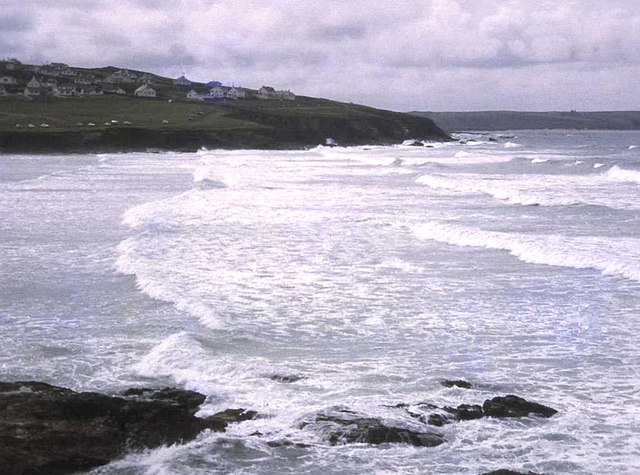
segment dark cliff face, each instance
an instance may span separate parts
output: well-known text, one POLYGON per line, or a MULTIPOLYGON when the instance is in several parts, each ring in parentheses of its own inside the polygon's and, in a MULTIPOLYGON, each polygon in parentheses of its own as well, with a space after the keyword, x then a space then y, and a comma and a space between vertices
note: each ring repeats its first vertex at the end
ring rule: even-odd
POLYGON ((149 149, 184 151, 194 151, 202 147, 234 149, 248 148, 269 149, 285 148, 289 149, 313 146, 324 143, 326 138, 331 137, 341 145, 388 144, 399 143, 408 138, 427 140, 449 140, 448 136, 429 119, 402 114, 386 112, 365 117, 352 118, 347 116, 305 117, 240 111, 233 113, 235 117, 251 120, 263 128, 227 130, 169 130, 127 127, 115 127, 107 130, 79 131, 0 132, 0 153, 50 153, 143 151, 149 149))

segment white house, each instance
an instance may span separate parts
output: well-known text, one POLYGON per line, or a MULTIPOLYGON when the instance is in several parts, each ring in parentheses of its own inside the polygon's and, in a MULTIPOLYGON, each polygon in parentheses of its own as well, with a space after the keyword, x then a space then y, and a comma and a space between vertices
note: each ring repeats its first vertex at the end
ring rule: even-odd
POLYGON ((226 91, 224 87, 222 86, 216 86, 212 88, 211 87, 209 95, 211 99, 218 99, 225 98, 226 96, 226 91))
POLYGON ((81 84, 88 85, 92 84, 95 80, 95 76, 91 74, 87 74, 83 75, 80 75, 73 81, 77 84, 81 84))
POLYGON ((36 88, 26 87, 24 90, 24 95, 30 97, 35 97, 40 96, 40 90, 36 88))
POLYGON ((63 85, 62 86, 58 86, 53 89, 52 93, 57 96, 74 96, 78 95, 77 87, 73 86, 63 85))
POLYGON ((244 89, 238 88, 236 87, 232 87, 227 93, 227 97, 233 99, 242 99, 246 98, 246 93, 244 89))
POLYGON ((191 85, 192 83, 192 81, 188 80, 184 75, 174 80, 174 85, 185 86, 191 85))
POLYGON ((189 99, 196 100, 203 100, 203 96, 201 95, 193 89, 188 92, 186 97, 189 99))
POLYGON ((287 90, 288 91, 276 91, 276 96, 278 99, 287 100, 295 100, 295 96, 291 91, 287 90))
POLYGON ((61 70, 60 74, 63 76, 72 77, 76 77, 78 74, 78 72, 72 69, 63 69, 65 70, 61 70))
POLYGON ((0 79, 0 84, 7 85, 13 85, 17 84, 17 80, 14 78, 10 76, 1 76, 0 79))
POLYGON ((106 78, 105 78, 103 82, 108 83, 115 84, 132 83, 137 77, 135 74, 127 70, 118 70, 110 75, 106 78))
POLYGON ((27 87, 30 88, 40 88, 42 85, 42 83, 35 78, 35 76, 34 75, 28 83, 27 82, 27 87))
POLYGON ((150 74, 146 74, 146 73, 142 75, 137 79, 138 84, 139 83, 144 84, 149 84, 153 83, 154 79, 153 78, 150 74))
POLYGON ((80 95, 103 95, 103 91, 100 87, 96 86, 94 86, 88 85, 90 86, 85 86, 80 89, 79 92, 80 95))
POLYGON ((258 99, 267 100, 276 98, 275 96, 276 92, 274 88, 272 87, 266 86, 262 86, 257 92, 256 96, 258 99))
POLYGON ((118 89, 104 89, 104 93, 109 94, 126 95, 126 91, 121 88, 116 88, 118 89))
POLYGON ((134 95, 140 97, 146 97, 153 98, 157 97, 156 92, 154 89, 149 86, 145 84, 138 88, 134 91, 134 95))

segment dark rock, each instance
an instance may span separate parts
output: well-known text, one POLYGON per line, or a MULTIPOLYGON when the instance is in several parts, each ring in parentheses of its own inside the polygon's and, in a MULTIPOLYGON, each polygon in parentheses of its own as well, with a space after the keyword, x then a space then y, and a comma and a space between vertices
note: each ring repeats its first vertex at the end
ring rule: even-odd
POLYGON ((445 440, 442 435, 434 432, 419 432, 408 429, 386 425, 381 420, 373 418, 359 417, 350 411, 339 410, 332 414, 318 414, 312 422, 303 423, 300 427, 305 427, 311 424, 320 426, 324 432, 329 433, 329 444, 334 445, 353 443, 381 444, 386 443, 403 443, 415 446, 432 447, 442 444, 445 440))
POLYGON ((239 408, 240 409, 228 409, 224 411, 215 414, 206 418, 205 420, 213 422, 214 421, 220 421, 225 423, 225 425, 229 423, 236 423, 245 421, 255 419, 258 415, 256 411, 239 408))
POLYGON ((446 415, 440 414, 431 414, 428 418, 427 423, 430 425, 440 427, 451 422, 451 416, 447 417, 446 415))
POLYGON ((484 415, 482 407, 478 405, 461 404, 456 408, 448 407, 444 407, 444 410, 448 412, 454 416, 456 420, 461 421, 473 420, 482 418, 484 415))
POLYGON ((282 383, 293 383, 301 380, 306 378, 304 376, 296 375, 279 375, 277 374, 270 377, 271 380, 282 383))
POLYGON ((299 443, 295 443, 285 439, 282 439, 278 440, 274 440, 267 442, 268 446, 276 448, 281 447, 307 448, 312 447, 308 444, 299 443))
POLYGON ((219 421, 211 422, 193 416, 195 401, 204 400, 204 396, 192 392, 168 388, 161 390, 134 390, 128 393, 128 398, 110 396, 88 392, 79 393, 68 389, 37 382, 17 382, 13 383, 0 383, 0 466, 5 474, 41 474, 54 475, 89 469, 107 463, 130 449, 150 448, 192 440, 204 429, 225 430, 219 421))
POLYGON ((525 473, 523 472, 518 472, 506 469, 501 469, 493 471, 489 472, 486 472, 480 475, 541 475, 530 471, 525 473))
POLYGON ((444 386, 449 388, 453 387, 457 387, 466 389, 470 389, 473 387, 472 384, 466 381, 462 380, 445 380, 440 382, 440 384, 444 386))
POLYGON ((493 138, 495 137, 491 137, 487 140, 490 142, 497 142, 497 139, 493 138))
POLYGON ((485 401, 483 405, 483 409, 486 416, 493 417, 525 417, 532 414, 542 417, 550 417, 557 413, 557 410, 541 404, 530 402, 524 399, 514 395, 508 395, 503 397, 497 397, 485 401))
POLYGON ((423 147, 424 145, 424 143, 416 140, 413 141, 405 143, 405 145, 419 147, 423 147))
POLYGON ((122 395, 128 398, 145 401, 163 401, 173 405, 184 407, 194 414, 196 413, 200 405, 205 401, 206 397, 200 393, 167 387, 162 389, 136 388, 131 388, 123 392, 122 395))

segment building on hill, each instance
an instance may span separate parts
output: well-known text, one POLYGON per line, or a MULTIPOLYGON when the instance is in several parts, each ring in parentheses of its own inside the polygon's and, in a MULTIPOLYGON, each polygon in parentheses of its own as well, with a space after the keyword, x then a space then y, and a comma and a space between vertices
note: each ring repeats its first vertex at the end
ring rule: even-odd
POLYGON ((35 78, 35 76, 34 75, 28 83, 27 82, 27 87, 30 88, 40 88, 42 85, 42 83, 35 78))
POLYGON ((291 101, 295 100, 295 96, 291 91, 287 90, 288 91, 276 91, 276 98, 283 100, 291 100, 291 101))
POLYGON ((154 81, 154 77, 147 73, 143 74, 137 79, 137 81, 138 83, 143 84, 152 84, 154 81))
POLYGON ((0 84, 5 85, 15 85, 17 84, 17 80, 11 76, 1 76, 0 79, 0 84))
POLYGON ((40 89, 31 87, 26 87, 24 90, 24 95, 28 97, 37 97, 41 95, 40 89))
POLYGON ((22 66, 22 63, 18 60, 14 58, 11 58, 6 60, 2 61, 2 64, 5 70, 10 71, 14 71, 18 69, 22 66))
POLYGON ((95 75, 91 74, 81 74, 74 79, 74 83, 78 84, 89 85, 96 81, 96 79, 95 75))
POLYGON ((105 78, 103 82, 111 84, 128 84, 132 83, 137 79, 137 75, 127 70, 118 70, 113 73, 105 78))
POLYGON ((0 86, 0 95, 2 95, 2 96, 7 94, 7 92, 5 86, 1 85, 0 86))
POLYGON ((152 88, 146 84, 144 84, 138 88, 134 91, 134 95, 140 97, 154 98, 157 97, 156 91, 152 88))
POLYGON ((216 86, 212 88, 211 88, 209 92, 209 98, 214 99, 223 99, 227 97, 227 90, 229 89, 223 86, 216 86))
POLYGON ((204 98, 204 96, 200 94, 196 91, 193 89, 192 89, 187 93, 186 97, 189 99, 194 100, 203 100, 204 98))
POLYGON ((275 99, 275 94, 276 92, 274 88, 269 86, 262 86, 257 92, 256 96, 258 99, 265 100, 275 99))
POLYGON ((79 95, 103 95, 103 90, 99 86, 95 86, 90 85, 82 87, 79 91, 79 95))
POLYGON ((222 82, 213 80, 207 83, 206 82, 206 86, 210 88, 218 86, 222 86, 222 82))
POLYGON ((77 86, 69 85, 61 85, 52 89, 52 94, 56 96, 77 96, 79 93, 76 87, 77 86))
POLYGON ((70 77, 74 77, 78 76, 78 72, 72 69, 68 68, 66 69, 64 69, 60 70, 60 74, 61 76, 70 77))
POLYGON ((126 91, 121 88, 118 88, 114 89, 105 89, 102 91, 106 94, 126 95, 127 94, 126 91))
POLYGON ((174 79, 174 85, 183 86, 188 86, 192 84, 192 81, 188 80, 183 74, 182 76, 176 79, 174 79))
POLYGON ((246 91, 242 88, 235 87, 231 87, 227 93, 227 97, 231 99, 243 99, 247 97, 247 95, 246 91))

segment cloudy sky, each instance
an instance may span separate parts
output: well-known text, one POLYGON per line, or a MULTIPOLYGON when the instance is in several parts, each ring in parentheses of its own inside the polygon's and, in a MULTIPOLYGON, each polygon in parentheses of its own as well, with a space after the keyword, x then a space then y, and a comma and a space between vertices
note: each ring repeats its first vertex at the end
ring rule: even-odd
POLYGON ((175 78, 184 72, 190 79, 256 87, 266 84, 304 94, 360 103, 397 110, 617 110, 640 109, 640 0, 202 0, 0 0, 0 57, 15 57, 28 63, 62 62, 85 67, 112 65, 146 70, 175 78))

